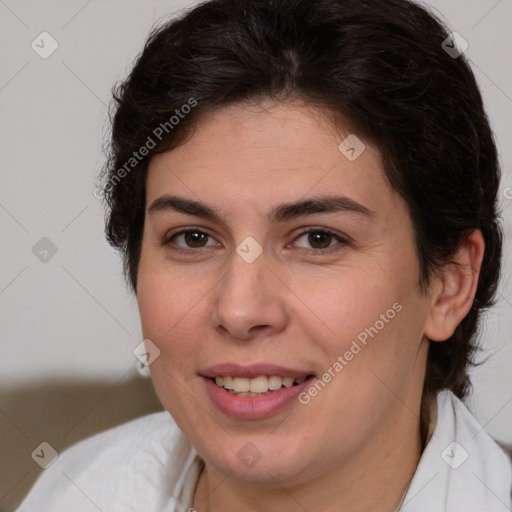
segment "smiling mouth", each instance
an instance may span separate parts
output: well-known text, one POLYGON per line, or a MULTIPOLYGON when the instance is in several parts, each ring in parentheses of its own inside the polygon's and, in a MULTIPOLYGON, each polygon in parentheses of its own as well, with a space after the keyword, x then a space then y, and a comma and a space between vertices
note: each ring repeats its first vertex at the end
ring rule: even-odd
POLYGON ((297 378, 276 376, 266 376, 262 375, 254 378, 223 376, 218 376, 211 379, 218 386, 222 388, 231 394, 239 396, 263 396, 268 395, 283 388, 288 388, 299 385, 311 376, 297 378))

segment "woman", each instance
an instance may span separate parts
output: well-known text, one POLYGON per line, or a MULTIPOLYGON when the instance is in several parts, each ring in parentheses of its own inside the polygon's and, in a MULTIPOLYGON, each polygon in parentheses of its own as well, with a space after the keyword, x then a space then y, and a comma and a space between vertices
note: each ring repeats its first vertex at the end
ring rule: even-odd
POLYGON ((146 345, 140 356, 148 366, 165 412, 150 415, 90 438, 69 449, 42 476, 19 510, 225 511, 510 511, 512 469, 504 451, 485 433, 461 401, 469 389, 468 369, 476 354, 475 336, 481 311, 492 304, 500 271, 501 233, 496 214, 499 173, 496 148, 474 77, 464 57, 460 37, 449 34, 427 10, 409 1, 303 0, 212 0, 153 32, 128 79, 117 89, 110 162, 105 174, 104 191, 109 210, 106 233, 110 243, 121 251, 127 278, 137 298, 146 345))

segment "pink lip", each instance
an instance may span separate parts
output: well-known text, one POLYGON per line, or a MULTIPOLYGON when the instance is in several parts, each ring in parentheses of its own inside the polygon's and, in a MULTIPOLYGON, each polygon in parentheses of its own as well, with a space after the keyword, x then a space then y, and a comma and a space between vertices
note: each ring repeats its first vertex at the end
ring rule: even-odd
POLYGON ((297 370, 283 367, 268 363, 253 364, 251 365, 245 366, 234 363, 223 363, 208 368, 200 372, 200 375, 209 379, 219 376, 225 377, 223 376, 254 378, 260 376, 271 376, 292 377, 296 379, 304 378, 312 374, 312 372, 297 370))
POLYGON ((217 408, 226 415, 239 419, 262 419, 279 413, 296 401, 299 395, 309 387, 315 378, 311 373, 289 369, 271 364, 259 364, 248 366, 228 363, 214 366, 202 372, 201 375, 209 397, 217 408), (266 395, 253 397, 243 396, 238 396, 227 391, 222 387, 218 386, 212 379, 216 376, 226 376, 252 378, 263 375, 270 376, 292 377, 296 379, 308 377, 301 384, 273 391, 266 395))

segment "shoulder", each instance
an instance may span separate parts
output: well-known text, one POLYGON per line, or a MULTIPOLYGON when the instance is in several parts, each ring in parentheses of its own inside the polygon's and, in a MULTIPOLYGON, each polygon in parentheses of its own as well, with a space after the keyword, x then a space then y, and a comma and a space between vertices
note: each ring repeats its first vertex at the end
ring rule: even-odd
POLYGON ((468 512, 480 512, 484 510, 500 511, 511 510, 512 468, 509 458, 479 423, 463 402, 450 391, 441 391, 437 396, 437 411, 433 433, 423 452, 405 499, 403 508, 404 512, 432 512, 440 510, 457 512, 461 510, 468 512))
POLYGON ((491 446, 505 453, 508 457, 512 457, 512 445, 501 443, 495 440, 486 432, 485 427, 481 425, 464 401, 460 399, 450 391, 445 390, 438 393, 437 400, 439 415, 442 419, 448 414, 453 415, 453 419, 454 427, 457 433, 462 436, 466 436, 470 435, 473 440, 476 436, 481 436, 484 444, 485 442, 489 448, 491 446))
POLYGON ((44 471, 21 506, 19 512, 42 510, 55 511, 117 510, 130 511, 158 510, 172 493, 173 482, 178 480, 193 448, 167 412, 158 412, 131 421, 88 438, 63 451, 52 465, 44 471))
POLYGON ((158 412, 138 418, 90 437, 74 445, 62 452, 57 461, 61 463, 56 466, 62 470, 67 469, 84 472, 89 468, 102 468, 113 470, 120 466, 129 466, 136 462, 139 466, 143 462, 157 459, 163 462, 167 455, 176 450, 176 445, 182 438, 181 432, 171 417, 167 412, 158 412))
MULTIPOLYGON (((130 421, 99 433, 77 443, 62 453, 62 458, 69 458, 81 453, 87 454, 91 448, 100 448, 101 450, 114 451, 123 450, 129 446, 135 448, 139 446, 146 448, 166 442, 171 442, 179 437, 180 431, 171 416, 166 411, 161 411, 134 419, 130 421)), ((99 452, 95 454, 101 457, 103 452, 99 452)))
POLYGON ((482 461, 488 463, 492 459, 496 465, 498 460, 506 467, 510 465, 511 451, 511 447, 497 441, 491 437, 462 400, 449 391, 443 391, 438 394, 437 400, 438 410, 438 423, 440 432, 444 430, 443 425, 447 423, 451 425, 452 434, 459 442, 487 455, 482 461))

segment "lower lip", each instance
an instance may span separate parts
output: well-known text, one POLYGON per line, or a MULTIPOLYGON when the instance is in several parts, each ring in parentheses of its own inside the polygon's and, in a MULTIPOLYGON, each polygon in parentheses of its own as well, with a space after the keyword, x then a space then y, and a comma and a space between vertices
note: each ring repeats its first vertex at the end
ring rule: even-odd
POLYGON ((218 385, 210 379, 203 377, 207 391, 211 399, 220 411, 229 416, 240 419, 262 419, 276 414, 284 410, 293 402, 298 401, 298 397, 305 389, 309 387, 314 379, 314 377, 309 377, 305 381, 298 385, 273 391, 267 395, 252 397, 235 395, 230 393, 218 385))

